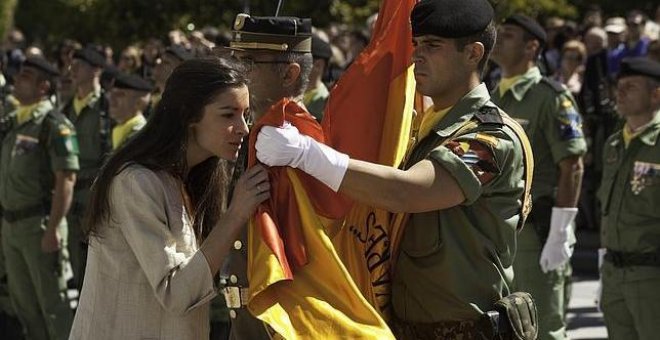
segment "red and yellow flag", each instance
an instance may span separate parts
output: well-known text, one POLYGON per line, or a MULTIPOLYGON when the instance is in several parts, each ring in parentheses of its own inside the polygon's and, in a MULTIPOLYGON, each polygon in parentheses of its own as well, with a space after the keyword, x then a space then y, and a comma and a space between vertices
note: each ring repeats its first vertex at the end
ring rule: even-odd
MULTIPOLYGON (((345 208, 337 195, 324 185, 301 171, 284 167, 273 167, 268 169, 272 186, 270 199, 259 207, 255 216, 250 223, 248 235, 248 279, 250 283, 248 302, 248 308, 253 315, 265 322, 286 339, 328 339, 335 338, 390 339, 394 338, 386 323, 364 297, 351 278, 336 252, 326 230, 336 219, 342 217, 345 208)), ((266 115, 257 122, 250 137, 249 167, 256 163, 254 144, 259 130, 263 125, 282 126, 285 120, 297 127, 299 131, 321 142, 325 141, 321 129, 312 116, 294 102, 285 99, 273 106, 266 115)))
MULTIPOLYGON (((415 101, 415 85, 412 61, 412 35, 409 16, 417 0, 385 0, 382 5, 371 42, 354 62, 331 92, 324 116, 323 126, 327 143, 336 149, 348 154, 353 158, 395 167, 400 165, 409 146, 415 101)), ((390 298, 390 275, 393 251, 391 246, 396 245, 406 216, 355 203, 350 211, 340 231, 333 239, 336 249, 354 280, 366 298, 385 317, 389 316, 390 298)))

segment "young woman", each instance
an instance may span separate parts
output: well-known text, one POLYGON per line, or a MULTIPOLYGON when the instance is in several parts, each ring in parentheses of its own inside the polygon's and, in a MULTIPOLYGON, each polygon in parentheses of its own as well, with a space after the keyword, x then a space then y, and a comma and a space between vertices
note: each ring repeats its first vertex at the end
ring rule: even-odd
POLYGON ((223 214, 223 206, 228 184, 223 160, 235 161, 242 140, 249 133, 244 117, 248 112, 249 98, 245 74, 238 65, 219 59, 197 59, 184 62, 175 69, 167 83, 161 100, 146 127, 114 153, 101 170, 92 190, 86 231, 90 239, 87 267, 79 304, 70 339, 204 339, 209 337, 208 303, 215 295, 213 280, 238 233, 258 204, 269 197, 269 185, 266 171, 260 167, 252 167, 236 182, 231 203, 223 214))

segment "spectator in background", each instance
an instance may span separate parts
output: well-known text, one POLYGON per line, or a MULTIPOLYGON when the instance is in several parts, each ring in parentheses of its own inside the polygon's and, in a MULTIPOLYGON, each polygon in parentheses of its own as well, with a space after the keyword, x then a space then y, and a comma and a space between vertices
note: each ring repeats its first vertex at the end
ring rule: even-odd
POLYGON ((650 43, 647 57, 658 62, 660 62, 660 42, 659 40, 655 40, 650 43))
POLYGON ((315 117, 318 122, 322 121, 324 110, 329 94, 328 89, 322 81, 327 69, 329 60, 332 56, 332 50, 329 43, 314 35, 312 39, 312 46, 313 66, 309 78, 309 84, 307 90, 304 95, 303 102, 310 113, 315 117))
POLYGON ((555 75, 555 79, 567 86, 573 96, 577 98, 581 90, 583 80, 584 64, 585 63, 587 54, 585 45, 581 42, 577 40, 570 40, 563 45, 561 52, 561 60, 559 69, 555 75))
POLYGON ((582 31, 585 31, 593 27, 603 27, 603 19, 602 10, 599 5, 594 4, 589 6, 584 15, 582 23, 582 31))
POLYGON ((159 39, 155 38, 149 38, 145 44, 141 55, 142 63, 141 67, 138 73, 142 78, 147 79, 151 79, 158 58, 162 52, 164 48, 163 43, 159 39))
POLYGON ((22 64, 25 60, 25 54, 23 53, 23 49, 25 46, 25 39, 23 34, 19 29, 15 29, 9 32, 6 42, 4 50, 6 51, 7 57, 7 62, 5 71, 5 75, 9 84, 13 84, 13 77, 19 70, 22 64))
POLYGON ((625 58, 632 57, 641 57, 646 56, 650 42, 650 39, 644 35, 644 28, 646 24, 647 18, 641 11, 633 10, 628 15, 626 19, 627 28, 626 39, 624 46, 620 53, 612 54, 609 59, 610 75, 613 79, 618 75, 621 61, 625 58))
POLYGON ((565 25, 565 20, 561 18, 557 17, 551 17, 546 20, 545 30, 546 28, 548 45, 547 45, 544 53, 546 61, 549 67, 554 70, 558 70, 560 65, 560 53, 561 47, 558 43, 557 38, 562 32, 565 25))
POLYGON ((141 53, 139 49, 135 46, 127 46, 122 52, 117 65, 118 69, 123 72, 128 73, 137 73, 141 67, 141 53))
POLYGON ((584 120, 583 128, 587 142, 590 146, 584 158, 585 172, 579 204, 580 210, 577 218, 578 224, 592 230, 597 230, 600 218, 598 204, 595 194, 599 186, 602 173, 602 152, 606 138, 612 133, 618 120, 615 110, 612 83, 608 73, 608 34, 601 28, 595 27, 585 32, 584 41, 588 57, 586 62, 582 89, 578 98, 581 107, 584 120))

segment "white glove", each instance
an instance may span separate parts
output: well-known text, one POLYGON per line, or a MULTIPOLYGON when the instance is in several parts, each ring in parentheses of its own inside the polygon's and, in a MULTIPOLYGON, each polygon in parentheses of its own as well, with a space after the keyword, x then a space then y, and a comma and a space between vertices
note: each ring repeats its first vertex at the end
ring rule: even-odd
POLYGON ((573 253, 573 246, 575 242, 573 223, 578 211, 578 208, 565 208, 553 207, 551 218, 551 223, 548 238, 544 246, 541 254, 540 263, 541 268, 544 273, 555 270, 568 263, 573 253))
POLYGON ((594 301, 599 312, 602 312, 601 308, 602 288, 602 275, 601 270, 604 259, 604 257, 606 253, 606 248, 599 248, 598 251, 598 260, 599 278, 595 299, 595 301, 594 301))
POLYGON ((348 167, 349 156, 339 152, 300 133, 294 126, 285 123, 284 127, 278 128, 264 125, 259 132, 255 146, 257 159, 268 166, 290 166, 302 170, 322 182, 334 191, 338 191, 348 167))

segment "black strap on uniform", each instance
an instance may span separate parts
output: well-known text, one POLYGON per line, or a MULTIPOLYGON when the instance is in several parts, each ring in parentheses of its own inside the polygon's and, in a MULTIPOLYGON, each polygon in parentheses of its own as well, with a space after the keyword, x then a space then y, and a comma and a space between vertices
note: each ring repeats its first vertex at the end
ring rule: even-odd
POLYGON ((612 264, 616 267, 620 268, 634 266, 647 266, 660 267, 660 250, 653 252, 623 252, 607 249, 604 259, 612 264))
POLYGON ((101 147, 102 157, 100 157, 100 162, 99 166, 103 164, 105 159, 110 153, 112 150, 111 138, 110 138, 112 123, 108 113, 109 109, 109 103, 106 95, 104 91, 101 91, 101 95, 96 104, 98 109, 100 120, 99 133, 101 142, 101 147))

